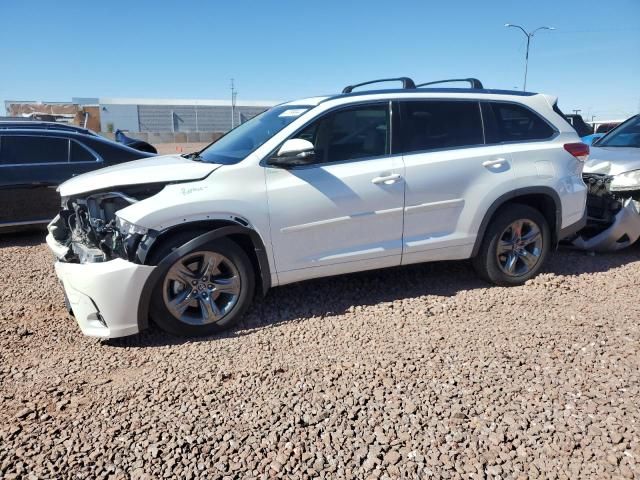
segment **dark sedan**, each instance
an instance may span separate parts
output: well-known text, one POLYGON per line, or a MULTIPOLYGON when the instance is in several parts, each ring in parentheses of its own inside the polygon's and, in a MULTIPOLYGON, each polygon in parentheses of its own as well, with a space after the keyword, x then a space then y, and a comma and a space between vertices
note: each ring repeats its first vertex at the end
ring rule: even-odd
POLYGON ((96 135, 87 134, 71 129, 0 128, 0 230, 13 229, 17 227, 48 223, 59 211, 60 200, 56 190, 58 185, 74 176, 104 167, 155 155, 151 153, 139 151, 96 135))

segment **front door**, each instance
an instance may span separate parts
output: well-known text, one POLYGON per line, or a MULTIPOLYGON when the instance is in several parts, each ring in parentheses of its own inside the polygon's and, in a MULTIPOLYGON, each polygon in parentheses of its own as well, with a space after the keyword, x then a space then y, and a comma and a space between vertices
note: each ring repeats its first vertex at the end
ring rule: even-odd
POLYGON ((306 139, 314 144, 315 160, 313 164, 286 169, 267 166, 266 174, 272 241, 276 267, 280 283, 286 283, 303 279, 366 269, 399 265, 401 256, 404 197, 403 165, 401 157, 391 155, 391 140, 390 102, 382 102, 345 108, 325 114, 293 137, 306 139))

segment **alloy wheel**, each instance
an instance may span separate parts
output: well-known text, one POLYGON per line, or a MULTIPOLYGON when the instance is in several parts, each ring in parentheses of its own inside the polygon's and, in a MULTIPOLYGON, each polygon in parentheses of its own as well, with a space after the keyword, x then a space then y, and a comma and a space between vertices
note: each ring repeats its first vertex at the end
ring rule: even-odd
POLYGON ((520 219, 511 223, 502 233, 499 237, 496 252, 499 267, 506 274, 510 276, 516 277, 525 275, 532 271, 539 263, 543 248, 543 241, 541 229, 534 221, 527 219, 520 219))
POLYGON ((237 268, 226 256, 210 251, 198 251, 187 255, 174 263, 166 273, 163 286, 163 297, 165 308, 178 320, 189 325, 204 325, 217 322, 230 312, 237 303, 241 289, 241 279, 237 268))

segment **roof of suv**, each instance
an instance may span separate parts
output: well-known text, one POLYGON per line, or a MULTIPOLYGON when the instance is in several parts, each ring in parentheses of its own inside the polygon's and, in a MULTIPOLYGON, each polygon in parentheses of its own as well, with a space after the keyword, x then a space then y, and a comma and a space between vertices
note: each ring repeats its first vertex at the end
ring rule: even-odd
POLYGON ((537 95, 537 93, 531 92, 525 92, 512 90, 490 89, 447 88, 417 88, 415 89, 391 89, 369 90, 347 93, 334 94, 322 96, 305 98, 285 103, 285 105, 311 105, 316 106, 326 101, 338 99, 372 95, 385 95, 419 93, 440 93, 453 94, 458 93, 484 95, 502 95, 526 97, 537 95))
POLYGON ((464 78, 448 79, 416 84, 410 77, 396 77, 369 81, 345 87, 340 94, 336 94, 307 98, 285 103, 284 105, 311 105, 316 106, 326 101, 356 96, 377 95, 388 95, 414 93, 426 93, 437 94, 439 93, 450 94, 460 93, 482 95, 503 95, 527 97, 537 95, 537 93, 523 91, 494 89, 486 89, 478 79, 474 78, 464 78), (354 92, 353 90, 362 86, 379 83, 386 83, 392 81, 398 81, 402 83, 402 88, 398 89, 383 89, 365 90, 354 92), (432 87, 432 85, 447 83, 457 83, 460 82, 466 82, 470 84, 470 88, 444 88, 432 87))

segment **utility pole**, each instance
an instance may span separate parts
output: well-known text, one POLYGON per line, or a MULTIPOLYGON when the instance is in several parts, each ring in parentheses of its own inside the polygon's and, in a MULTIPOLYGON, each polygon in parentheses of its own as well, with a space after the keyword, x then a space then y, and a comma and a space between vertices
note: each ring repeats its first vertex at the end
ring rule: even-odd
POLYGON ((530 44, 531 40, 536 32, 540 30, 555 30, 555 27, 545 26, 539 27, 532 31, 528 33, 521 25, 511 24, 508 23, 503 26, 508 27, 512 27, 520 29, 523 32, 527 39, 525 59, 525 63, 524 82, 523 91, 527 91, 526 90, 528 67, 529 52, 530 44))
POLYGON ((574 114, 578 115, 581 111, 581 109, 573 109, 572 112, 573 110, 574 114))
POLYGON ((231 78, 231 128, 233 129, 235 126, 235 112, 237 92, 235 89, 234 80, 235 79, 231 78))

